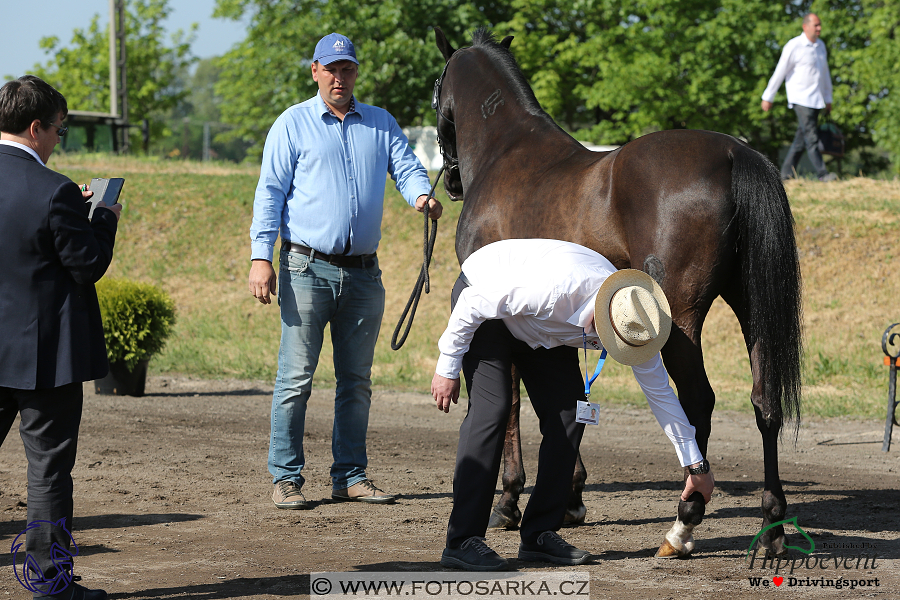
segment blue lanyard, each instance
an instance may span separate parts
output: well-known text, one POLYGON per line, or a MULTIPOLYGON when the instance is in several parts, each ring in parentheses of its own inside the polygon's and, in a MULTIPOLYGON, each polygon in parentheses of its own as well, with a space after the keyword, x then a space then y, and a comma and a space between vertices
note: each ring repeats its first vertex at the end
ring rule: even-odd
POLYGON ((607 355, 607 350, 604 348, 597 363, 593 376, 588 379, 587 362, 587 350, 586 333, 583 328, 583 343, 585 359, 585 398, 587 399, 590 395, 590 387, 602 371, 607 355))

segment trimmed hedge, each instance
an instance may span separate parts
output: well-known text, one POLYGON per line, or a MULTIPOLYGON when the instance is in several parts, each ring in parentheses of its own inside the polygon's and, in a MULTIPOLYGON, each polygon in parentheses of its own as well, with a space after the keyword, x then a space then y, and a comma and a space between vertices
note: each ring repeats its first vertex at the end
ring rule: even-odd
POLYGON ((148 359, 163 348, 175 322, 175 306, 173 300, 162 290, 154 285, 122 279, 102 279, 96 286, 103 322, 106 345, 110 363, 122 363, 131 371, 141 359, 148 359))

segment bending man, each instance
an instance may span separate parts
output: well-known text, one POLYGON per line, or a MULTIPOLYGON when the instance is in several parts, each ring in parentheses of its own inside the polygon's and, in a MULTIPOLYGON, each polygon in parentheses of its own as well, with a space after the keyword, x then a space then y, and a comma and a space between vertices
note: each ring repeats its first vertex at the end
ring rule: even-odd
POLYGON ((462 273, 453 290, 454 306, 447 329, 439 340, 440 355, 431 389, 439 409, 447 412, 458 400, 460 388, 459 371, 465 373, 470 407, 461 428, 454 481, 454 500, 441 565, 477 571, 505 570, 509 564, 486 545, 485 539, 511 403, 511 367, 514 363, 522 377, 543 434, 537 478, 521 522, 519 560, 575 565, 588 561, 590 554, 567 543, 556 533, 562 525, 576 457, 584 426, 576 421, 576 403, 584 398, 584 385, 577 352, 585 345, 595 349, 606 348, 612 358, 631 367, 660 425, 675 446, 679 461, 687 473, 683 499, 698 491, 708 503, 715 481, 696 443, 695 433, 671 387, 659 354, 671 327, 668 303, 659 285, 643 272, 630 269, 619 271, 599 253, 572 243, 553 240, 523 239, 495 242, 473 253, 462 265, 462 273))

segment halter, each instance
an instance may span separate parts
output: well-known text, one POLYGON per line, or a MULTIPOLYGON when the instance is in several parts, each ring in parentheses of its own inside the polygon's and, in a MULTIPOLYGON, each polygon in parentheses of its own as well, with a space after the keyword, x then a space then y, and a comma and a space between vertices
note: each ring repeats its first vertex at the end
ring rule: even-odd
MULTIPOLYGON (((451 153, 448 149, 449 145, 441 134, 439 127, 436 126, 436 136, 440 152, 444 162, 444 166, 447 171, 459 170, 459 158, 451 153)), ((455 128, 455 122, 444 115, 441 109, 440 100, 442 90, 443 80, 446 74, 449 63, 449 59, 444 67, 441 74, 435 83, 431 106, 436 112, 438 116, 449 123, 455 128)))

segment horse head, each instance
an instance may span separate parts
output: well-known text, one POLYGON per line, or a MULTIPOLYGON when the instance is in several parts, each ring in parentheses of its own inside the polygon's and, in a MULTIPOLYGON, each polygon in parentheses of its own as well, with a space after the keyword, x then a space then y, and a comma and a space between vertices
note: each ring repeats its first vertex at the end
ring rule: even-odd
MULTIPOLYGON (((449 42, 439 27, 434 27, 436 43, 445 60, 445 66, 440 76, 435 83, 432 101, 432 107, 436 112, 436 123, 437 139, 444 163, 444 184, 445 190, 451 200, 456 201, 463 200, 464 193, 456 144, 456 129, 454 113, 454 98, 452 84, 448 84, 445 89, 445 77, 450 67, 450 62, 456 50, 449 42)), ((499 44, 508 50, 514 36, 507 36, 499 44)))

